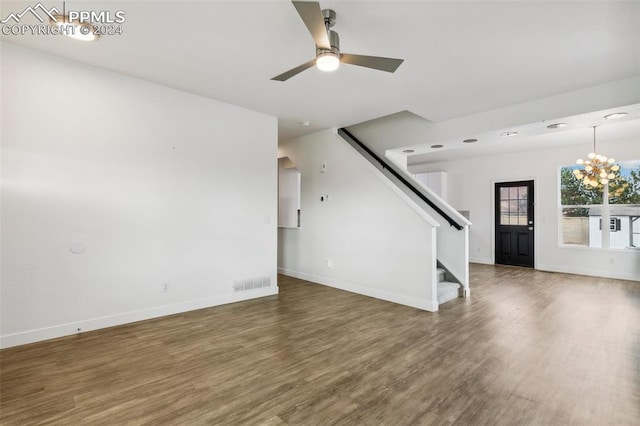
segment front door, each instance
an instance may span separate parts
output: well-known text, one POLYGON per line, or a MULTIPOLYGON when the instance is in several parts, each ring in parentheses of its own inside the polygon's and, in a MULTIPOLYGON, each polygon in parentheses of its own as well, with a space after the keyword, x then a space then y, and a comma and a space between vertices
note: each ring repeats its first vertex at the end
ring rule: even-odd
POLYGON ((495 263, 509 265, 529 267, 534 267, 534 181, 519 181, 516 182, 495 183, 495 263))

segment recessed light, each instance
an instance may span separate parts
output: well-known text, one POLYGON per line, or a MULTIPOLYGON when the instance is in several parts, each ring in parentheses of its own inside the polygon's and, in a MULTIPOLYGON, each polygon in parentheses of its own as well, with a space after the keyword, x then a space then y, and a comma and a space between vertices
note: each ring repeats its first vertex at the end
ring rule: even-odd
POLYGON ((67 15, 56 14, 52 16, 50 14, 50 25, 56 26, 60 29, 60 33, 75 39, 83 41, 96 41, 100 37, 93 25, 87 22, 70 21, 67 15))
POLYGON ((413 153, 416 151, 412 149, 406 149, 401 152, 406 153, 413 153))
POLYGON ((564 127, 568 124, 565 123, 554 123, 547 126, 548 129, 556 129, 564 127))
POLYGON ((440 144, 434 144, 436 145, 431 145, 431 148, 436 148, 434 149, 441 148, 444 146, 440 144))
POLYGON ((307 127, 311 125, 311 122, 307 120, 303 121, 302 121, 299 123, 303 126, 307 126, 307 127))
POLYGON ((515 136, 519 133, 515 131, 506 131, 508 132, 504 132, 499 136, 504 137, 510 137, 515 136))
POLYGON ((615 112, 617 113, 612 113, 604 116, 604 119, 609 120, 621 118, 627 115, 627 113, 625 112, 615 112))
POLYGON ((473 143, 478 141, 478 139, 472 138, 468 139, 463 140, 463 143, 473 143))

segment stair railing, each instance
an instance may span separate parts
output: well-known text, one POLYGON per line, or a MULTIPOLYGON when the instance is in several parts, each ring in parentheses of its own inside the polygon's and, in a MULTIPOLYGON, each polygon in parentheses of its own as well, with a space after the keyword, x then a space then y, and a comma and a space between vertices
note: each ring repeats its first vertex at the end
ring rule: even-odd
POLYGON ((369 155, 377 162, 379 163, 382 168, 387 170, 413 193, 447 221, 449 225, 454 227, 458 230, 462 230, 463 226, 456 221, 428 198, 403 176, 359 140, 345 128, 338 129, 338 134, 344 138, 349 138, 369 155))

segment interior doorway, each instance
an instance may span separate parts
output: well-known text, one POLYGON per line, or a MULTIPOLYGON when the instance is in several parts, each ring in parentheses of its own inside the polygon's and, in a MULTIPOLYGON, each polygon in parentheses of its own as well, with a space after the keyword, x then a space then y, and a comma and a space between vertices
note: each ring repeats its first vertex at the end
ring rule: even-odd
POLYGON ((301 224, 300 212, 301 194, 301 174, 294 163, 287 157, 278 158, 279 169, 278 176, 278 227, 283 228, 300 228, 301 224))

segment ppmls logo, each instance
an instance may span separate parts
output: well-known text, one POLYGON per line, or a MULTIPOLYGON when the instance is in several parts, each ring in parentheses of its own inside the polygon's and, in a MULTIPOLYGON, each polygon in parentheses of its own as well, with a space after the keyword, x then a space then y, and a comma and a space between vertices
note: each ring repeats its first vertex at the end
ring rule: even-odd
POLYGON ((0 21, 2 25, 2 34, 6 36, 45 35, 63 35, 86 41, 97 40, 100 36, 111 35, 121 35, 123 31, 123 24, 126 19, 124 10, 115 11, 103 10, 67 10, 65 1, 62 5, 62 14, 59 8, 55 7, 48 8, 39 2, 34 6, 29 6, 20 12, 12 12, 0 21))
POLYGON ((41 4, 43 3, 39 3, 35 6, 29 6, 20 13, 11 13, 4 19, 0 23, 5 24, 9 23, 12 19, 15 23, 19 23, 22 18, 29 13, 36 17, 41 23, 45 23, 45 19, 50 20, 57 21, 55 15, 59 13, 58 9, 54 7, 48 10, 41 4), (41 17, 42 13, 46 18, 41 17), (41 14, 38 13, 39 9, 41 14))

